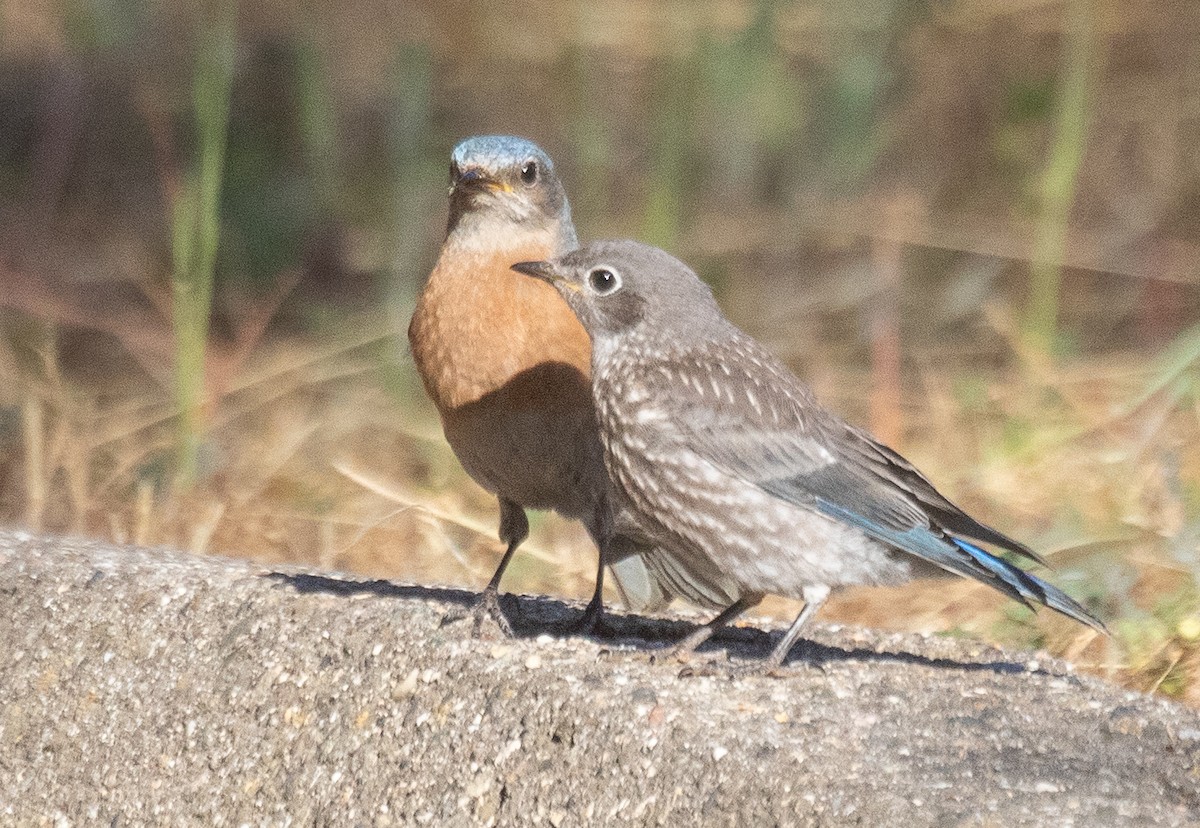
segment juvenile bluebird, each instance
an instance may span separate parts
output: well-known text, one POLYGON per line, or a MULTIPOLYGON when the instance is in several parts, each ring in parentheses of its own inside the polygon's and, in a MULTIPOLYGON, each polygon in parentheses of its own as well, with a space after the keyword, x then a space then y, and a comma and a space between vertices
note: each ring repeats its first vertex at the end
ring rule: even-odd
POLYGON ((518 263, 513 269, 554 285, 592 336, 593 392, 606 459, 616 490, 657 549, 647 561, 661 578, 738 594, 736 602, 685 642, 691 648, 768 593, 803 599, 805 606, 763 666, 769 669, 782 664, 807 623, 834 589, 854 585, 884 585, 941 572, 974 578, 1029 606, 1038 602, 1103 632, 1103 624, 1062 591, 983 548, 988 544, 1042 562, 1028 547, 973 519, 947 499, 905 458, 820 406, 812 394, 776 357, 724 318, 709 289, 686 265, 661 250, 630 241, 598 242, 549 261, 518 263))
POLYGON ((500 518, 499 536, 508 548, 476 607, 477 622, 488 612, 507 632, 512 632, 498 604, 498 586, 506 566, 529 531, 525 508, 550 509, 582 521, 602 552, 595 592, 584 621, 586 627, 600 617, 604 562, 613 563, 619 589, 632 607, 654 606, 668 600, 636 555, 639 542, 630 527, 614 536, 608 501, 609 486, 590 393, 590 342, 585 330, 552 287, 513 273, 509 266, 520 260, 549 258, 578 247, 566 193, 549 158, 536 144, 512 136, 485 136, 463 140, 451 153, 448 230, 438 260, 419 298, 409 328, 410 347, 425 388, 438 409, 447 440, 470 477, 499 498, 500 518))

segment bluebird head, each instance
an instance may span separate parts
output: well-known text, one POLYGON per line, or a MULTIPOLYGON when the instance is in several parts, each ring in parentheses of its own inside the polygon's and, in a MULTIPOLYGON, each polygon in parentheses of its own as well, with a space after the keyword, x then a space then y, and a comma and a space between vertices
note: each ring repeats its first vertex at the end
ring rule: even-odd
POLYGON ((477 136, 463 140, 453 149, 450 167, 450 233, 464 224, 516 224, 534 230, 546 228, 565 234, 563 249, 570 249, 576 243, 567 196, 548 155, 532 141, 512 136, 477 136))
POLYGON ((674 342, 705 340, 733 328, 724 318, 708 286, 684 263, 662 250, 634 241, 599 241, 547 262, 523 262, 513 265, 513 269, 546 281, 555 286, 575 313, 596 344, 609 343, 628 335, 674 342))

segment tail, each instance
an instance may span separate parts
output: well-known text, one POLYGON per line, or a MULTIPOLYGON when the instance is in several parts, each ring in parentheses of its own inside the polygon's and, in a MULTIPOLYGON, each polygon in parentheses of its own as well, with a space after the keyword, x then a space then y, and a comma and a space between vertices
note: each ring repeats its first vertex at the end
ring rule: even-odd
POLYGON ((641 556, 635 554, 620 560, 609 561, 609 565, 615 585, 623 603, 629 610, 639 613, 654 612, 662 610, 671 602, 672 596, 666 593, 657 579, 653 577, 641 556))
POLYGON ((978 580, 1031 608, 1037 602, 1107 635, 1108 631, 1102 622, 1062 591, 1037 577, 969 542, 949 534, 935 526, 918 526, 903 530, 881 524, 840 506, 822 500, 819 505, 824 513, 860 528, 874 539, 953 573, 978 580))
POLYGON ((618 534, 610 541, 608 562, 622 600, 629 609, 638 612, 658 611, 666 607, 674 597, 679 597, 699 607, 723 610, 739 599, 741 593, 735 584, 706 559, 688 558, 675 555, 655 546, 639 534, 636 538, 628 534, 618 534))
POLYGON ((1031 601, 1044 605, 1107 635, 1109 632, 1103 623, 1076 601, 1054 586, 1008 562, 989 553, 983 549, 959 538, 949 537, 951 541, 977 564, 994 577, 994 582, 986 582, 1032 609, 1031 601))

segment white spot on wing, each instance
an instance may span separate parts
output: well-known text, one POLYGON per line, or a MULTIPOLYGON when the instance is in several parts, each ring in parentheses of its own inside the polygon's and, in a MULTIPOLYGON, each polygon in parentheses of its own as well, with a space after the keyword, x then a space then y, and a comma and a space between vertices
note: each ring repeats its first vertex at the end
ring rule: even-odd
POLYGON ((749 402, 756 412, 760 414, 762 413, 759 401, 753 390, 748 387, 746 389, 746 395, 749 402))
POLYGON ((659 408, 653 407, 643 407, 638 409, 634 417, 635 422, 642 424, 647 424, 659 421, 664 421, 668 418, 666 412, 659 408))

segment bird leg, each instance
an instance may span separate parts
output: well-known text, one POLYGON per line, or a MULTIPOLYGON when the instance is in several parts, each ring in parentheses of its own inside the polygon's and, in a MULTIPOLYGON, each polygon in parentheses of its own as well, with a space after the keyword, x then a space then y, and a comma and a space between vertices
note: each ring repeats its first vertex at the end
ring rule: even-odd
MULTIPOLYGON (((615 632, 603 623, 604 606, 603 601, 603 590, 606 565, 616 563, 616 556, 622 554, 630 539, 617 533, 614 524, 614 516, 607 496, 603 494, 595 505, 590 518, 583 520, 598 549, 598 563, 593 594, 581 618, 572 631, 576 634, 586 636, 609 636, 615 632)), ((618 589, 621 580, 617 578, 618 589)))
POLYGON ((604 632, 603 617, 603 593, 605 558, 603 551, 600 552, 594 592, 582 616, 576 626, 575 632, 580 635, 589 635, 604 632))
POLYGON ((514 633, 513 627, 501 607, 498 587, 503 574, 516 550, 518 543, 510 542, 495 573, 476 601, 471 611, 473 618, 473 635, 480 638, 485 618, 491 618, 506 637, 512 637, 514 633))
POLYGON ((802 593, 805 603, 801 611, 777 646, 763 663, 768 672, 778 667, 782 666, 788 655, 803 629, 828 598, 831 591, 830 587, 826 585, 813 585, 804 588, 802 593))
POLYGON ((499 532, 500 539, 507 543, 507 548, 498 566, 489 582, 467 613, 448 615, 443 623, 457 621, 469 616, 473 618, 473 637, 480 637, 485 619, 490 618, 500 629, 505 637, 514 637, 514 628, 500 605, 499 584, 516 550, 528 535, 528 521, 523 509, 515 503, 502 498, 500 502, 501 514, 499 532))
POLYGON ((593 594, 581 618, 575 627, 574 632, 580 635, 606 635, 612 632, 603 622, 604 605, 603 600, 604 573, 606 565, 611 562, 616 539, 613 527, 613 521, 607 498, 602 498, 594 512, 593 520, 587 524, 598 550, 598 563, 593 594))
POLYGON ((699 646, 711 638, 715 633, 761 601, 761 595, 751 594, 740 598, 707 623, 697 628, 677 643, 651 656, 653 662, 665 661, 674 658, 684 660, 699 646))
POLYGON ((814 585, 803 589, 804 606, 779 643, 767 658, 762 661, 723 666, 719 668, 709 665, 686 667, 680 674, 680 678, 689 677, 722 675, 730 678, 763 675, 780 676, 779 671, 804 628, 828 598, 831 590, 827 585, 814 585))

